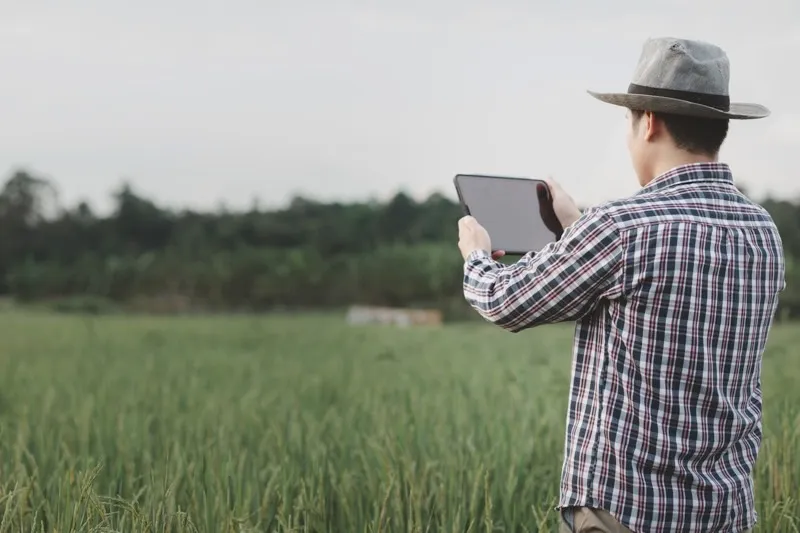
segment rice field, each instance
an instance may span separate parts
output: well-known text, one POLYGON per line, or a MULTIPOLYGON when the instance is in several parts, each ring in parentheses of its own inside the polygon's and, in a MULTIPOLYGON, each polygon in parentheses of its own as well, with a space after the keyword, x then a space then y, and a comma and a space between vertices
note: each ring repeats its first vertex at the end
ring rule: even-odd
MULTIPOLYGON (((514 336, 481 324, 401 330, 388 327, 347 327, 339 316, 158 318, 123 316, 85 317, 6 311, 0 316, 0 532, 257 532, 516 532, 557 531, 556 503, 561 465, 570 360, 571 326, 550 326, 514 336)), ((800 523, 800 326, 786 325, 774 329, 764 364, 764 440, 755 473, 760 532, 799 531, 800 523)))

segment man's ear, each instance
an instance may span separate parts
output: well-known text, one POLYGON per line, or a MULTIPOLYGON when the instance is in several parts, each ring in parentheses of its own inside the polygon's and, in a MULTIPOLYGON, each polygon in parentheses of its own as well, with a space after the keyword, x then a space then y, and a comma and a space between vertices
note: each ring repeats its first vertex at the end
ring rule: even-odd
POLYGON ((650 111, 646 111, 641 118, 642 126, 643 130, 644 140, 649 142, 653 141, 657 133, 658 127, 658 122, 654 114, 650 111))

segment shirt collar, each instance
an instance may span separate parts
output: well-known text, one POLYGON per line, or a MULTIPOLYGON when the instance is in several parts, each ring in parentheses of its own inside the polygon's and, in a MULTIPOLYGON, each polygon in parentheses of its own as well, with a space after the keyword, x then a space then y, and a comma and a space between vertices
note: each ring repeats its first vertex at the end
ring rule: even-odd
POLYGON ((703 162, 682 165, 675 167, 668 171, 656 177, 639 191, 639 194, 648 193, 665 189, 680 184, 699 182, 720 182, 732 185, 734 184, 732 173, 730 168, 726 163, 712 162, 703 162))

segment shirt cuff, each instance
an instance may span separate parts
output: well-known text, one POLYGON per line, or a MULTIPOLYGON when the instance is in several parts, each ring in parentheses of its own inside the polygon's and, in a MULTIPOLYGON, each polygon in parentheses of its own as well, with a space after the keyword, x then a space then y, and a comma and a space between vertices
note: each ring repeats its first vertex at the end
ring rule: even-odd
POLYGON ((485 259, 491 259, 491 254, 484 250, 479 249, 472 251, 467 257, 465 262, 470 263, 476 261, 481 261, 485 259))

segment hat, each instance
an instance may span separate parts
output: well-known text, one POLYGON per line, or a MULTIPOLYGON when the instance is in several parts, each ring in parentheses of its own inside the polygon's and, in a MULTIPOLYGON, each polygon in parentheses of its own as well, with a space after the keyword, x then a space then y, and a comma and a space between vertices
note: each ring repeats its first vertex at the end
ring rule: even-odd
POLYGON ((662 37, 649 39, 645 42, 640 57, 627 93, 602 93, 587 91, 594 97, 604 102, 631 109, 717 119, 757 119, 769 116, 770 111, 762 105, 750 103, 731 103, 729 96, 730 63, 725 52, 717 46, 701 41, 662 37))

